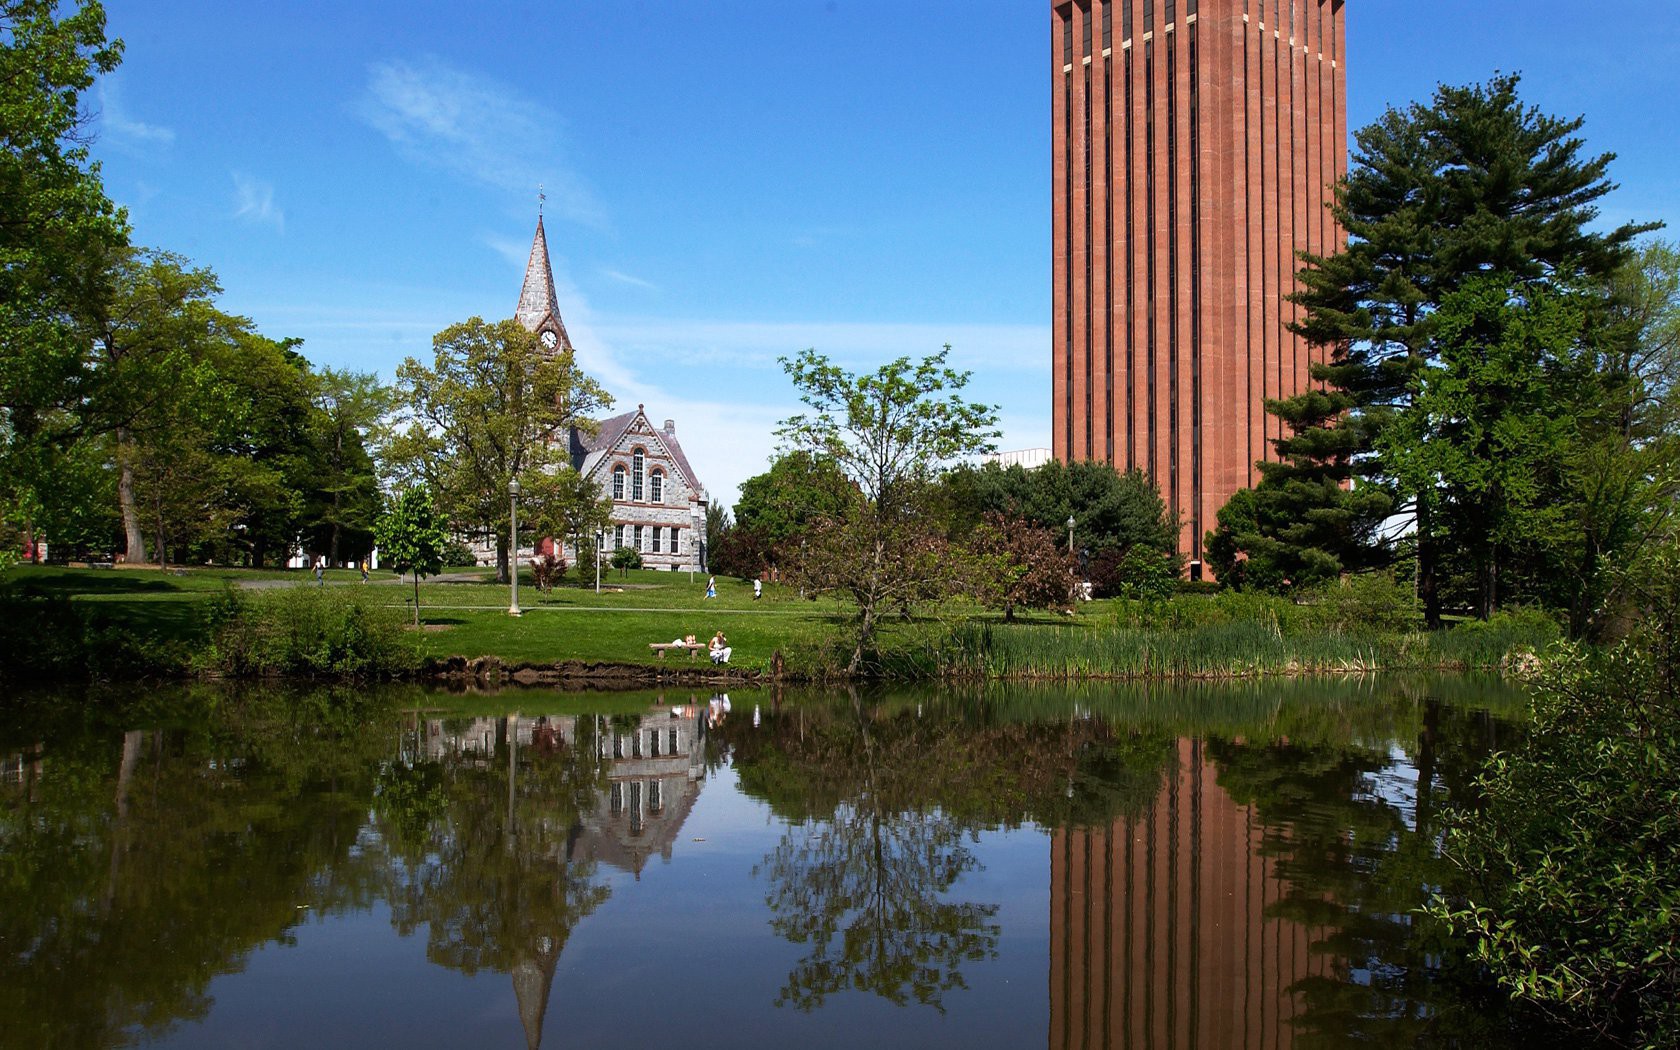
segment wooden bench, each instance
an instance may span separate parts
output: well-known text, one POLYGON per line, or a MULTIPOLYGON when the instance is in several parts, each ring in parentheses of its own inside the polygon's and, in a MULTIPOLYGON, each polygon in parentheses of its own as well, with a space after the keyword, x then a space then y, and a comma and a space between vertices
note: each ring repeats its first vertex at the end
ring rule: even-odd
POLYGON ((707 648, 706 643, 694 642, 670 643, 649 643, 649 647, 657 653, 659 659, 663 660, 666 650, 677 649, 687 649, 692 662, 696 653, 707 648))

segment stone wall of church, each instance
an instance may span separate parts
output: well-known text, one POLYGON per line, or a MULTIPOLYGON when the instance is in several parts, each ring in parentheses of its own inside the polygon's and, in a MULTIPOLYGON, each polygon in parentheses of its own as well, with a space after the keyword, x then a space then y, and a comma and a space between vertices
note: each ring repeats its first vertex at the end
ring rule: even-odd
POLYGON ((624 498, 615 500, 606 542, 607 558, 619 546, 637 546, 646 568, 680 571, 701 569, 700 555, 705 538, 705 494, 690 487, 664 440, 675 433, 673 424, 667 421, 665 430, 655 430, 641 418, 590 473, 601 484, 603 495, 612 498, 614 470, 622 467, 624 474, 624 498), (644 453, 643 500, 633 499, 634 456, 639 449, 644 453), (656 472, 662 477, 662 498, 657 502, 652 501, 652 480, 656 472), (677 550, 671 550, 673 530, 676 536, 677 550))

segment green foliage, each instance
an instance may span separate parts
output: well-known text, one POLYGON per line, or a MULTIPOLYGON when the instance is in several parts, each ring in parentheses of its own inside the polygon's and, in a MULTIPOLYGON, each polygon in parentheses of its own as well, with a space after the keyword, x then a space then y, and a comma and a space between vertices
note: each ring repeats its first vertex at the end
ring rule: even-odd
POLYGON ((1387 562, 1388 555, 1378 530, 1394 506, 1388 493, 1364 479, 1353 458, 1371 441, 1366 418, 1347 414, 1357 401, 1340 391, 1309 390, 1289 399, 1267 401, 1266 408, 1289 428, 1289 434, 1272 442, 1279 458, 1257 464, 1262 478, 1253 489, 1238 490, 1218 513, 1218 525, 1204 538, 1207 561, 1220 582, 1239 588, 1253 588, 1275 592, 1319 584, 1387 562))
POLYGON ((612 553, 610 563, 612 567, 620 570, 621 576, 629 571, 643 568, 643 563, 639 551, 629 545, 615 549, 612 553))
POLYGON ((1181 595, 1170 600, 1119 602, 1107 623, 1013 626, 971 621, 954 626, 918 666, 919 674, 966 678, 1080 679, 1235 678, 1271 675, 1449 669, 1499 669, 1528 658, 1559 635, 1555 620, 1531 614, 1502 614, 1489 621, 1426 634, 1411 629, 1410 599, 1388 582, 1362 582, 1311 594, 1301 604, 1265 593, 1225 591, 1212 595, 1181 595))
POLYGON ((476 565, 476 555, 470 546, 456 538, 450 538, 444 545, 439 559, 444 567, 471 567, 476 565))
POLYGON ((1531 728, 1520 748, 1494 757, 1482 777, 1483 805, 1461 811, 1446 841, 1446 852, 1467 874, 1470 889, 1463 895, 1437 901, 1433 910, 1475 947, 1476 956, 1515 999, 1535 1005, 1572 1029, 1652 1049, 1680 1043, 1680 849, 1680 709, 1672 673, 1637 639, 1604 654, 1569 647, 1554 650, 1536 687, 1531 728))
POLYGON ((1400 634, 1417 630, 1422 626, 1421 612, 1409 581, 1403 584, 1384 573, 1371 573, 1337 579, 1301 595, 1298 600, 1305 611, 1304 622, 1312 628, 1347 634, 1400 634))
POLYGON ((1075 547, 1096 552, 1113 549, 1123 556, 1136 544, 1176 556, 1179 527, 1153 482, 1142 471, 1119 472, 1110 465, 1092 461, 1063 462, 1052 461, 1030 471, 1018 466, 1002 467, 995 463, 955 467, 942 481, 943 495, 959 535, 990 511, 1020 518, 1065 537, 1068 517, 1075 519, 1075 547))
POLYGON ((124 679, 177 674, 187 666, 190 641, 138 625, 99 603, 73 601, 66 597, 42 593, 25 585, 0 588, 0 653, 8 654, 0 663, 0 680, 15 683, 40 678, 61 681, 124 679))
POLYGON ((777 433, 786 444, 841 472, 856 489, 842 513, 828 517, 806 532, 792 577, 812 595, 835 593, 848 596, 859 608, 849 671, 857 675, 873 646, 879 618, 892 608, 907 616, 912 606, 957 592, 970 566, 952 556, 932 513, 931 483, 951 460, 994 448, 996 408, 963 401, 959 393, 971 376, 946 367, 949 345, 916 363, 904 356, 865 374, 850 374, 811 349, 780 361, 810 412, 785 419, 777 433))
POLYGON ((290 676, 297 677, 392 677, 414 670, 419 660, 414 638, 405 628, 403 610, 389 607, 385 599, 360 588, 299 586, 246 594, 230 588, 211 604, 208 614, 210 643, 195 661, 201 671, 232 677, 290 676))
MULTIPOLYGON (((735 548, 742 548, 747 535, 766 561, 779 560, 784 547, 814 522, 842 514, 852 498, 852 482, 837 464, 802 448, 776 456, 767 472, 753 476, 742 483, 730 533, 742 532, 743 538, 734 540, 735 548)), ((756 575, 756 570, 751 568, 741 575, 756 575)))
POLYGON ((1179 583, 1179 563, 1181 559, 1175 550, 1165 551, 1157 547, 1136 544, 1127 548, 1111 547, 1102 549, 1091 559, 1088 575, 1096 596, 1148 600, 1162 600, 1173 594, 1179 583))
MULTIPOLYGON (((1436 488, 1437 470, 1451 467, 1462 506, 1536 507, 1548 506, 1508 487, 1523 480, 1490 458, 1496 446, 1521 447, 1516 431, 1571 425, 1573 386, 1535 357, 1540 346, 1555 352, 1567 326, 1547 298, 1603 286, 1627 259, 1632 239, 1648 227, 1625 225, 1606 233, 1595 232, 1596 202, 1612 189, 1607 173, 1611 155, 1582 156, 1581 120, 1557 120, 1521 103, 1516 76, 1500 76, 1483 85, 1438 88, 1431 102, 1389 112, 1358 133, 1348 176, 1337 189, 1334 215, 1350 236, 1345 249, 1330 257, 1308 257, 1294 300, 1307 311, 1295 329, 1316 345, 1336 349, 1331 363, 1314 367, 1313 376, 1352 400, 1348 412, 1369 434, 1389 434, 1369 468, 1392 492, 1397 507, 1410 515, 1415 532, 1418 588, 1429 624, 1440 622, 1442 565, 1451 551, 1486 539, 1473 524, 1451 519, 1436 488), (1540 304, 1535 314, 1488 325, 1497 315, 1484 300, 1493 274, 1504 288, 1524 290, 1506 301, 1525 316, 1531 303, 1540 304), (1436 411, 1449 402, 1468 415, 1442 416, 1436 411), (1500 399, 1501 386, 1520 395, 1513 404, 1500 399)), ((1493 521, 1505 562, 1512 559, 1510 532, 1528 530, 1527 514, 1493 521)), ((1538 452, 1556 460, 1556 444, 1548 436, 1538 452)))
POLYGON ((487 529, 497 537, 499 580, 508 581, 509 485, 515 478, 538 499, 532 507, 543 523, 560 526, 556 533, 570 537, 573 520, 590 519, 588 508, 570 508, 567 501, 583 497, 592 506, 600 501, 600 492, 549 472, 568 463, 564 436, 571 425, 587 426, 591 415, 612 403, 602 387, 578 367, 571 350, 551 351, 514 319, 491 323, 475 317, 436 334, 431 366, 409 357, 396 371, 401 430, 387 443, 388 468, 404 483, 422 482, 436 494, 439 510, 457 531, 487 529))
POLYGON ((327 368, 310 377, 312 404, 305 430, 306 501, 303 510, 304 548, 323 554, 334 564, 367 556, 373 545, 372 530, 381 508, 373 452, 383 417, 392 405, 392 391, 378 382, 376 375, 327 368))
POLYGON ((420 487, 411 487, 403 492, 375 525, 375 540, 384 564, 398 574, 409 572, 414 576, 414 623, 419 624, 419 581, 422 576, 435 574, 441 571, 448 538, 434 509, 429 491, 420 487))
POLYGON ((85 94, 99 75, 113 71, 121 59, 122 43, 105 39, 106 15, 98 1, 64 5, 56 0, 8 0, 0 6, 0 407, 0 505, 11 507, 32 494, 43 498, 54 485, 53 458, 84 433, 84 411, 94 373, 84 326, 90 310, 108 296, 103 261, 127 242, 127 216, 106 197, 97 165, 89 159, 85 94))

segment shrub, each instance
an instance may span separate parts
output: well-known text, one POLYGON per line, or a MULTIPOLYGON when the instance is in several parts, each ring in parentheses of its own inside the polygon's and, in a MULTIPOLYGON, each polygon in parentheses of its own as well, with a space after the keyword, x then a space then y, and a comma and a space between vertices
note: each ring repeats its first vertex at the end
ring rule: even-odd
POLYGON ((1296 603, 1303 608, 1302 627, 1358 635, 1400 634, 1418 630, 1421 626, 1421 612, 1411 585, 1398 583, 1385 573, 1369 573, 1347 576, 1312 588, 1299 596, 1296 603))
POLYGON ((643 568, 643 563, 639 552, 631 547, 620 547, 615 549, 610 560, 610 564, 621 571, 621 575, 628 570, 643 568))
POLYGON ((442 564, 447 567, 473 567, 477 565, 477 558, 471 547, 457 539, 447 542, 442 549, 442 564))
POLYGON ((210 643, 197 662, 201 671, 236 676, 292 675, 313 676, 386 677, 410 671, 418 663, 418 646, 406 627, 404 610, 385 606, 380 599, 359 589, 299 587, 249 594, 230 589, 212 602, 209 612, 210 643))
POLYGON ((535 584, 539 590, 545 593, 551 592, 555 583, 562 579, 567 569, 567 564, 565 560, 553 553, 545 553, 540 556, 532 559, 531 564, 535 584))
POLYGON ((1485 795, 1481 809, 1458 812, 1446 839, 1445 852, 1468 876, 1468 892, 1431 907, 1458 935, 1473 942, 1476 956, 1514 999, 1536 1005, 1558 1022, 1609 1039, 1652 1047, 1680 1045, 1680 712, 1672 682, 1646 644, 1633 640, 1605 655, 1567 646, 1554 649, 1535 691, 1530 732, 1519 750, 1494 756, 1479 783, 1485 795))
POLYGON ((1123 551, 1117 547, 1104 548, 1092 558, 1089 568, 1089 576, 1097 596, 1136 599, 1162 599, 1171 596, 1178 584, 1178 559, 1176 555, 1139 544, 1135 544, 1123 551))
POLYGON ((138 629, 135 625, 123 623, 96 603, 74 601, 61 596, 46 596, 20 589, 0 593, 0 653, 8 654, 0 664, 0 680, 16 680, 37 676, 77 680, 138 678, 176 673, 187 663, 188 643, 181 639, 138 629))

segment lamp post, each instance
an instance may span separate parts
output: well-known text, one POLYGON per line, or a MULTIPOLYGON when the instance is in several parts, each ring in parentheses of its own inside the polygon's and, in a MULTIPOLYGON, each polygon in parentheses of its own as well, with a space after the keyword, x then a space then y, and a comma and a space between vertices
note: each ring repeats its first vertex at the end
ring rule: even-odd
POLYGON ((595 593, 600 594, 600 575, 602 555, 604 551, 604 530, 598 528, 597 533, 597 546, 594 559, 595 565, 595 593))
POLYGON ((510 499, 510 542, 509 559, 511 594, 511 599, 508 615, 517 617, 522 615, 518 600, 518 587, 517 502, 521 489, 519 480, 515 477, 510 480, 508 488, 510 499))
POLYGON ((1071 514, 1067 520, 1068 534, 1068 551, 1071 557, 1074 551, 1074 537, 1075 519, 1071 514))

